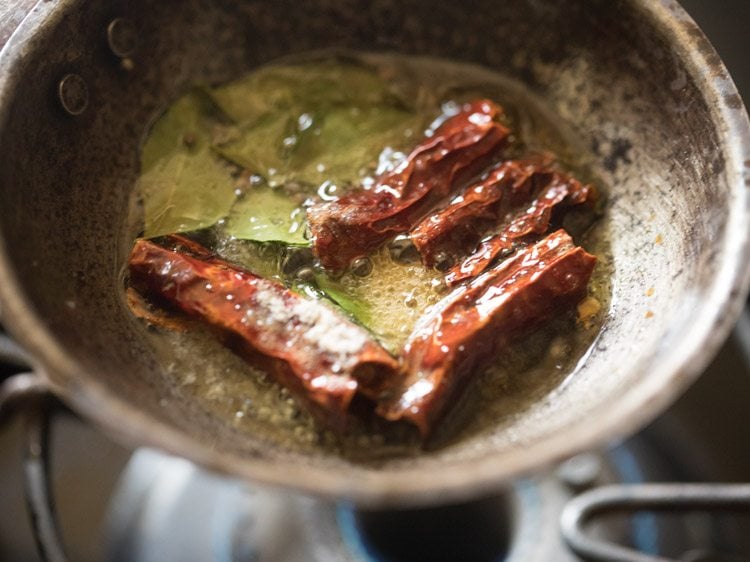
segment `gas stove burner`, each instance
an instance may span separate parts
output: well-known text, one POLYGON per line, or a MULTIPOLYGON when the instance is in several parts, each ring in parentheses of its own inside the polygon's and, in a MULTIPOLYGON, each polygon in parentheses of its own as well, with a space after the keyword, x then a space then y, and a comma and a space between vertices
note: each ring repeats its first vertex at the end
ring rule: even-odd
MULTIPOLYGON (((334 504, 277 491, 254 488, 244 483, 210 474, 185 461, 148 450, 136 452, 123 475, 113 501, 108 524, 109 560, 155 562, 166 560, 232 562, 397 562, 470 560, 474 562, 575 562, 561 540, 558 523, 562 509, 571 497, 590 486, 614 483, 635 483, 685 478, 684 465, 699 466, 690 447, 680 447, 679 431, 664 432, 663 427, 656 436, 649 431, 603 452, 581 454, 547 472, 514 483, 505 492, 474 501, 438 507, 386 511, 360 510, 347 503, 334 504)), ((684 518, 670 518, 641 512, 630 518, 624 517, 598 522, 591 534, 631 546, 647 554, 677 556, 684 560, 737 560, 731 557, 705 558, 706 550, 738 551, 732 539, 732 526, 700 514, 684 518)))

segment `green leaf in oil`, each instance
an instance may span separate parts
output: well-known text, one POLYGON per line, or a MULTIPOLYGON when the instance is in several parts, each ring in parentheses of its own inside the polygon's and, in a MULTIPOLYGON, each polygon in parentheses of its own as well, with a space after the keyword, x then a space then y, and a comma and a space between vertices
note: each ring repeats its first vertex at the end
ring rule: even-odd
POLYGON ((382 103, 395 100, 386 83, 372 67, 353 61, 334 59, 323 61, 310 61, 306 63, 272 65, 259 68, 241 79, 213 89, 211 95, 215 102, 228 116, 241 123, 252 123, 269 113, 279 110, 300 114, 312 108, 335 104, 371 104, 382 103))
POLYGON ((376 166, 378 154, 386 147, 404 148, 421 136, 422 119, 400 108, 377 105, 368 107, 352 106, 334 106, 295 116, 286 112, 282 112, 266 115, 253 125, 244 128, 237 139, 215 148, 222 156, 265 177, 272 186, 292 181, 316 187, 327 181, 340 185, 356 183, 376 166))
POLYGON ((270 185, 275 186, 294 181, 314 189, 328 181, 338 185, 358 183, 364 174, 374 168, 379 153, 386 147, 402 149, 414 143, 427 123, 424 116, 419 117, 391 92, 391 85, 370 66, 350 60, 335 59, 264 67, 235 82, 213 89, 210 94, 218 107, 239 123, 239 134, 225 142, 215 143, 216 151, 229 160, 266 178, 270 185))
POLYGON ((291 198, 280 190, 263 186, 253 188, 234 204, 224 225, 224 232, 234 238, 264 242, 278 242, 290 245, 310 245, 303 235, 305 227, 305 212, 303 208, 295 203, 291 198))
POLYGON ((142 174, 138 182, 138 187, 144 206, 145 237, 153 237, 178 232, 186 232, 211 226, 228 213, 235 199, 233 181, 226 162, 217 157, 209 145, 209 131, 215 122, 210 100, 199 92, 193 91, 176 101, 155 124, 144 146, 142 154, 142 174))
POLYGON ((284 165, 284 139, 294 134, 294 124, 291 115, 283 111, 265 115, 252 125, 241 129, 238 138, 215 146, 215 150, 223 157, 240 166, 267 178, 269 184, 276 186, 281 183, 273 180, 284 165))
POLYGON ((219 256, 246 269, 259 276, 283 282, 283 274, 281 270, 281 261, 285 248, 283 244, 269 243, 262 243, 222 236, 215 250, 219 256))
POLYGON ((146 142, 142 156, 143 174, 139 182, 145 210, 146 237, 209 227, 226 216, 226 233, 240 239, 296 245, 307 245, 303 237, 302 212, 296 200, 284 200, 283 191, 255 190, 236 201, 235 184, 223 158, 265 178, 273 189, 295 181, 298 190, 313 192, 327 181, 341 187, 359 183, 363 175, 374 168, 379 154, 386 147, 400 149, 413 143, 425 123, 394 98, 387 83, 371 67, 351 61, 328 60, 303 64, 267 66, 238 81, 209 91, 195 90, 176 101, 155 125, 146 142))
POLYGON ((357 298, 351 294, 342 286, 328 277, 324 274, 320 274, 315 277, 316 284, 322 293, 346 312, 356 321, 363 326, 368 327, 371 321, 371 311, 367 302, 357 298))
POLYGON ((353 319, 371 332, 385 348, 394 353, 399 351, 412 331, 418 319, 441 298, 441 294, 433 288, 442 276, 438 272, 424 268, 421 263, 412 263, 406 264, 393 261, 386 249, 370 256, 373 266, 372 273, 362 278, 347 272, 340 278, 334 280, 324 274, 317 275, 315 280, 318 287, 327 297, 350 315, 353 319))
POLYGON ((325 181, 330 181, 336 184, 356 183, 368 172, 375 168, 378 156, 385 147, 402 148, 411 144, 421 137, 421 119, 402 109, 383 105, 365 106, 339 106, 323 112, 317 123, 313 122, 312 127, 299 133, 288 155, 287 166, 291 175, 298 181, 319 185, 325 181))
POLYGON ((186 232, 210 227, 227 214, 235 199, 232 178, 227 169, 226 164, 216 157, 209 147, 205 147, 197 151, 178 151, 159 160, 139 179, 139 189, 143 200, 145 229, 144 236, 148 238, 179 232, 186 232))
POLYGON ((212 128, 221 121, 222 116, 210 97, 202 90, 196 88, 181 97, 171 105, 168 109, 156 122, 150 131, 143 148, 141 156, 142 172, 146 172, 161 160, 171 156, 174 152, 184 152, 197 151, 209 144, 209 134, 212 128))

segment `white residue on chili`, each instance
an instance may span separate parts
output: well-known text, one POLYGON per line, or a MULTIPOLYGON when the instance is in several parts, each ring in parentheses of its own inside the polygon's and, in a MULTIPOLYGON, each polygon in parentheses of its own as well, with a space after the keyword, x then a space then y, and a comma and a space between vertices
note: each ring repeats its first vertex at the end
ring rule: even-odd
POLYGON ((317 347, 319 351, 345 359, 359 352, 367 341, 367 335, 363 330, 337 315, 334 311, 321 303, 300 298, 294 298, 287 301, 277 293, 277 289, 260 285, 257 290, 256 295, 257 303, 267 309, 269 320, 273 323, 286 324, 298 322, 296 330, 304 341, 317 347))

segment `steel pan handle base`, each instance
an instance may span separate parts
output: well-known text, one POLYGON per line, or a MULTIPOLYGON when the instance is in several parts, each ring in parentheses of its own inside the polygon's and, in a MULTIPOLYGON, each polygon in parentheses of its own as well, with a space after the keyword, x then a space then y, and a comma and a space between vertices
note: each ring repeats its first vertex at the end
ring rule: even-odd
POLYGON ((624 562, 676 562, 672 559, 644 554, 618 544, 589 536, 584 530, 585 524, 604 514, 616 512, 622 513, 649 510, 676 513, 692 511, 713 512, 717 511, 750 513, 750 484, 694 484, 670 483, 660 484, 610 485, 592 489, 570 500, 563 510, 560 522, 562 536, 572 551, 584 560, 591 561, 624 562))
POLYGON ((45 562, 67 562, 62 540, 57 521, 56 513, 49 475, 49 464, 50 416, 54 405, 50 402, 54 399, 44 380, 36 373, 24 373, 11 376, 0 385, 0 422, 7 420, 17 411, 24 418, 26 442, 23 461, 23 472, 26 504, 31 520, 33 534, 40 557, 45 562))
POLYGON ((16 367, 27 368, 30 364, 30 359, 27 353, 9 337, 0 331, 0 363, 12 365, 16 367))

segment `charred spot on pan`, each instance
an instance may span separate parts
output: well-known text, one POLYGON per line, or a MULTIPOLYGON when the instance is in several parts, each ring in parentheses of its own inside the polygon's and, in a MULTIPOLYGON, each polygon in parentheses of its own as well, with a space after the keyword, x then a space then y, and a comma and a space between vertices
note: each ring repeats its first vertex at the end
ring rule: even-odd
POLYGON ((742 99, 739 94, 735 93, 731 94, 724 95, 724 101, 729 108, 737 110, 742 109, 743 105, 742 99))
POLYGON ((632 160, 629 154, 632 148, 632 144, 628 139, 618 138, 610 141, 608 150, 604 157, 603 164, 604 168, 610 172, 614 173, 620 163, 627 164, 631 164, 632 160))

